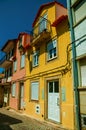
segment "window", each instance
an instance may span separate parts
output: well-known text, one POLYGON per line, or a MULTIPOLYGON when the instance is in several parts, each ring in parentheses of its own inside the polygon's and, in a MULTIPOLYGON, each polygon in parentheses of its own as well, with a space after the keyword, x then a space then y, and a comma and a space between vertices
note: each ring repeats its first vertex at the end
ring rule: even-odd
POLYGON ((56 40, 51 41, 53 42, 48 43, 47 48, 48 60, 50 60, 56 57, 57 55, 57 44, 56 40))
POLYGON ((39 25, 39 32, 40 34, 43 30, 47 29, 47 14, 46 14, 40 18, 39 25))
POLYGON ((15 97, 16 93, 16 84, 14 82, 12 85, 12 96, 15 97))
POLYGON ((34 53, 33 56, 33 67, 38 66, 39 58, 39 51, 38 51, 34 53))
POLYGON ((59 81, 49 81, 48 84, 48 89, 49 93, 59 93, 59 81))
POLYGON ((75 17, 76 23, 83 19, 86 15, 86 10, 85 12, 86 8, 86 4, 85 0, 81 0, 83 1, 79 2, 79 4, 76 4, 78 5, 74 8, 74 12, 75 14, 74 13, 75 17))
POLYGON ((25 55, 23 55, 25 54, 21 55, 21 68, 24 68, 25 64, 25 55))
POLYGON ((86 87, 86 58, 82 59, 80 61, 80 86, 85 87, 86 87))
POLYGON ((14 73, 17 69, 17 60, 15 60, 14 63, 14 73))
POLYGON ((32 82, 31 85, 31 100, 38 100, 39 96, 38 92, 39 94, 39 82, 32 82))

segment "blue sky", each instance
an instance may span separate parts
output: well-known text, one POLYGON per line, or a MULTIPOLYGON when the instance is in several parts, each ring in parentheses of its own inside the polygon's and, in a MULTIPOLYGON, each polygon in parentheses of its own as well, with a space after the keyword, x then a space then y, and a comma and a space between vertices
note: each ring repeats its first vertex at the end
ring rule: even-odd
MULTIPOLYGON (((45 3, 53 1, 54 0, 0 0, 0 49, 3 46, 8 39, 12 39, 17 37, 20 32, 26 31, 28 31, 26 30, 31 31, 32 27, 32 24, 38 10, 40 6, 41 5, 45 3)), ((58 2, 59 2, 66 5, 65 2, 67 0, 58 0, 58 2)))
MULTIPOLYGON (((39 8, 42 4, 54 1, 55 0, 0 0, 0 50, 6 42, 6 41, 10 39, 14 39, 18 37, 18 35, 20 32, 24 32, 31 31, 32 29, 32 24, 39 8)), ((66 6, 66 0, 56 0, 59 2, 65 6, 66 6)), ((0 51, 0 60, 3 54, 0 51)))

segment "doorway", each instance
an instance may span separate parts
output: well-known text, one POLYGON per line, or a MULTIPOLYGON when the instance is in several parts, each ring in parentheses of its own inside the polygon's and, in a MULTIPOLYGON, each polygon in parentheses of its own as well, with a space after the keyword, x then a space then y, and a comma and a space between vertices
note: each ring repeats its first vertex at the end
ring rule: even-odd
POLYGON ((55 81, 48 81, 48 119, 58 122, 60 122, 60 100, 59 87, 59 81, 57 80, 53 80, 55 81))

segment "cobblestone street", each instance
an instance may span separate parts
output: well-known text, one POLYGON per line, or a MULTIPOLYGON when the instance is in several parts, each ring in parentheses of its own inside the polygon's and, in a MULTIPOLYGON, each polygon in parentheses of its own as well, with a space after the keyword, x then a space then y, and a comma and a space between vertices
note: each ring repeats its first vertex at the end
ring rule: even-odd
POLYGON ((12 110, 8 110, 4 108, 0 108, 0 130, 63 130, 55 125, 50 124, 45 122, 41 122, 32 118, 26 116, 22 114, 16 112, 12 110))

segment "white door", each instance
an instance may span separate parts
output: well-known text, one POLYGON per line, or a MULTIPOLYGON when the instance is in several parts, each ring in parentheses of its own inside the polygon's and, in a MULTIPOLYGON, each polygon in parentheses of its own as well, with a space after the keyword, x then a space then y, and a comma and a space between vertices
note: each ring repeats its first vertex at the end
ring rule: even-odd
POLYGON ((22 82, 20 85, 20 109, 23 109, 24 103, 24 84, 22 82))
POLYGON ((57 81, 52 81, 48 82, 48 119, 54 120, 55 121, 60 122, 60 102, 59 97, 60 99, 59 90, 59 82, 57 81))

